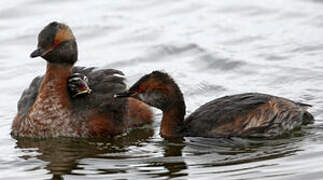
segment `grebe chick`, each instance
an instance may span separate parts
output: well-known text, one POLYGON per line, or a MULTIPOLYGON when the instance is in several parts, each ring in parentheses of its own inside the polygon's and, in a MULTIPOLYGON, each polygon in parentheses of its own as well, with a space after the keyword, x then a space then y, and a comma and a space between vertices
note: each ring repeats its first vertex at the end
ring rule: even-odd
POLYGON ((191 136, 192 137, 230 137, 234 136, 241 137, 275 137, 287 133, 296 128, 308 123, 313 122, 313 118, 311 114, 305 110, 311 105, 302 104, 283 98, 264 94, 254 93, 248 93, 222 97, 211 101, 201 106, 184 120, 185 113, 186 113, 183 95, 175 81, 166 73, 155 71, 144 76, 133 85, 128 91, 114 95, 117 97, 134 97, 152 106, 162 110, 163 114, 160 130, 160 135, 165 138, 191 136))
MULTIPOLYGON (((138 127, 152 123, 152 112, 148 106, 142 102, 138 100, 133 98, 129 98, 128 100, 127 113, 128 123, 128 127, 138 127)), ((68 84, 67 83, 68 87, 70 93, 73 98, 77 98, 91 94, 92 91, 89 86, 89 82, 87 76, 83 74, 79 73, 74 73, 69 77, 68 84)), ((119 75, 123 75, 120 71, 120 74, 116 73, 119 75)))
POLYGON ((149 107, 143 103, 132 98, 115 100, 113 94, 127 90, 126 89, 122 72, 114 69, 102 69, 79 67, 73 67, 77 59, 78 52, 76 40, 71 30, 67 25, 56 22, 52 22, 45 27, 39 34, 38 39, 38 48, 30 54, 32 58, 40 56, 47 61, 47 67, 45 75, 34 79, 29 87, 23 93, 18 103, 18 112, 13 122, 11 134, 16 137, 34 137, 38 138, 57 137, 112 137, 126 132, 127 128, 152 123, 152 113, 149 107))
POLYGON ((85 95, 87 95, 91 93, 93 91, 89 88, 88 83, 89 83, 88 80, 87 76, 83 75, 85 74, 78 73, 74 73, 69 77, 68 82, 68 88, 70 92, 72 97, 74 98, 78 96, 85 95))

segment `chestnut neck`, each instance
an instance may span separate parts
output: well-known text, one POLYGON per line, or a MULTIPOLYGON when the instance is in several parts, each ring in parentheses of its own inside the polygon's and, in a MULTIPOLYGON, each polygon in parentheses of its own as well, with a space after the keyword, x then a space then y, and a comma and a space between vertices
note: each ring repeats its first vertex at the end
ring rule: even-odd
MULTIPOLYGON (((43 81, 45 81, 45 79, 48 81, 54 81, 58 82, 67 81, 69 77, 72 73, 72 65, 62 64, 47 63, 47 67, 45 77, 43 81)), ((67 86, 66 82, 61 84, 65 84, 65 86, 67 86)))
POLYGON ((72 73, 72 65, 47 63, 47 69, 43 80, 41 84, 39 89, 40 95, 49 95, 53 96, 54 95, 59 96, 58 100, 62 99, 66 100, 66 97, 68 100, 67 83, 69 77, 72 73))
POLYGON ((176 98, 174 102, 169 104, 169 106, 164 110, 163 111, 163 115, 161 123, 160 131, 160 135, 165 138, 171 138, 182 137, 182 131, 184 127, 184 118, 186 111, 186 109, 184 99, 182 94, 178 87, 178 91, 175 91, 175 96, 176 98))

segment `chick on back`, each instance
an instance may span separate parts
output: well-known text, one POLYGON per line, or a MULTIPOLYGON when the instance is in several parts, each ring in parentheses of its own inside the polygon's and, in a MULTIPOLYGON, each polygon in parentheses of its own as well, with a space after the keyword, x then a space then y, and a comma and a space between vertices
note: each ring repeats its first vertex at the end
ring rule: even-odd
POLYGON ((124 74, 118 70, 110 69, 102 69, 79 67, 72 67, 78 58, 77 44, 74 36, 71 30, 67 25, 56 22, 52 22, 45 27, 39 34, 38 39, 38 46, 36 50, 31 53, 31 57, 41 57, 47 61, 47 67, 45 75, 34 79, 29 88, 24 91, 18 103, 18 112, 14 120, 12 127, 12 136, 23 136, 43 138, 46 137, 58 137, 62 136, 67 137, 105 137, 118 135, 124 133, 130 125, 134 126, 139 124, 151 123, 152 119, 150 115, 151 111, 147 106, 140 102, 127 99, 121 100, 117 100, 113 98, 113 94, 123 91, 127 88, 122 77, 119 76, 124 74), (92 93, 82 97, 72 98, 72 94, 68 90, 68 80, 73 73, 80 73, 86 76, 89 80, 88 82, 91 89, 92 93), (141 116, 135 113, 132 113, 137 122, 129 122, 131 111, 127 109, 128 101, 131 104, 138 104, 134 110, 140 112, 147 116, 141 116), (138 121, 136 117, 143 117, 147 118, 138 121))

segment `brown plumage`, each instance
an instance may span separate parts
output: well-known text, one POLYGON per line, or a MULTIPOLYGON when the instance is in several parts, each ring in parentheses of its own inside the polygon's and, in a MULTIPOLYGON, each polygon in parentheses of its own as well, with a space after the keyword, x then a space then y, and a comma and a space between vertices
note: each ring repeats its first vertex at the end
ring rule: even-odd
POLYGON ((128 101, 128 117, 132 118, 131 119, 129 122, 128 126, 131 127, 137 127, 142 126, 146 124, 150 124, 152 123, 153 115, 152 111, 149 108, 148 109, 146 104, 138 100, 133 98, 129 98, 128 101))
MULTIPOLYGON (((18 103, 18 112, 14 120, 12 127, 12 136, 35 137, 87 137, 109 137, 124 133, 132 125, 132 121, 137 122, 139 117, 148 118, 142 120, 142 124, 151 122, 152 116, 147 115, 151 112, 148 106, 137 100, 130 102, 138 105, 135 109, 127 109, 128 103, 128 99, 120 100, 113 99, 113 95, 126 89, 123 77, 119 76, 124 74, 118 70, 110 69, 102 69, 78 67, 72 67, 77 60, 77 46, 76 41, 72 32, 68 26, 57 22, 53 22, 46 26, 40 33, 38 39, 38 49, 31 54, 31 58, 40 56, 47 61, 47 69, 44 76, 35 78, 32 82, 29 88, 24 91, 18 103), (89 85, 92 90, 91 94, 76 98, 72 98, 67 85, 68 80, 72 73, 80 73, 86 75, 89 80, 89 85), (143 112, 143 116, 135 115, 132 119, 133 111, 139 111, 143 112)), ((129 106, 134 107, 135 105, 129 106)))
POLYGON ((222 97, 211 101, 201 106, 184 120, 185 112, 185 105, 183 96, 178 86, 172 78, 166 73, 155 71, 144 76, 139 80, 127 91, 116 95, 116 97, 134 97, 142 101, 163 111, 163 117, 161 123, 160 133, 162 137, 179 137, 188 136, 211 137, 229 137, 233 136, 246 137, 273 137, 282 135, 302 125, 313 122, 313 118, 311 114, 305 110, 311 105, 301 104, 284 98, 258 93, 248 93, 222 97))

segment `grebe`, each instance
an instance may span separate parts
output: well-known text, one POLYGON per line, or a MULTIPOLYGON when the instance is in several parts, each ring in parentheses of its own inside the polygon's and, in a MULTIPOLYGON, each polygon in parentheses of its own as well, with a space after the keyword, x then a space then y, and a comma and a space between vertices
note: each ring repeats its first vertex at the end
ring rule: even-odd
POLYGON ((35 137, 39 138, 54 137, 109 137, 118 135, 123 133, 130 127, 139 126, 152 123, 152 113, 149 106, 135 99, 131 98, 123 100, 117 100, 113 98, 113 94, 126 90, 122 71, 111 69, 102 69, 79 67, 72 67, 77 60, 77 46, 75 38, 71 30, 67 25, 56 22, 52 22, 45 27, 40 33, 38 37, 38 49, 31 53, 32 58, 40 56, 47 61, 47 69, 45 75, 41 77, 36 77, 32 82, 29 88, 24 91, 18 103, 18 112, 13 122, 11 134, 16 137, 35 137))
POLYGON ((134 97, 152 106, 162 110, 163 114, 160 130, 160 135, 165 138, 180 137, 188 136, 195 137, 231 137, 235 136, 240 137, 273 137, 282 135, 304 124, 310 123, 314 120, 311 114, 305 110, 311 105, 294 102, 284 98, 258 93, 248 93, 222 97, 211 101, 201 106, 184 120, 186 110, 183 95, 175 81, 166 73, 155 71, 144 76, 139 80, 127 91, 115 95, 115 98, 120 97, 134 97))

